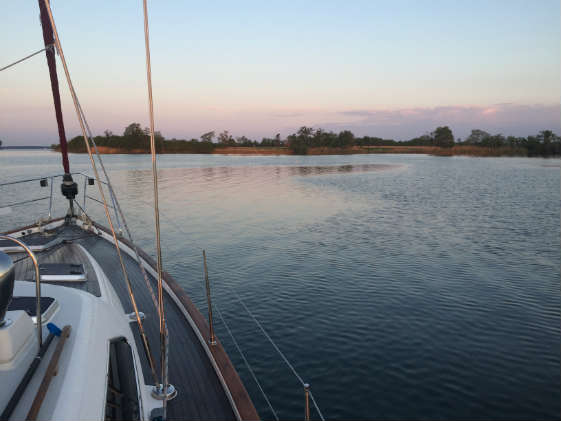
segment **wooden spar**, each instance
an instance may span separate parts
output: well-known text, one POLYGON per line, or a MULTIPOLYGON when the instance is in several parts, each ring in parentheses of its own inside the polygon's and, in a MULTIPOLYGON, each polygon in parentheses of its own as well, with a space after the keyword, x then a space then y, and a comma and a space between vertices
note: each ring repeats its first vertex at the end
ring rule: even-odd
POLYGON ((62 330, 61 335, 50 361, 36 395, 29 411, 27 415, 26 420, 32 421, 37 419, 38 414, 51 382, 52 378, 58 374, 58 361, 62 353, 65 343, 71 332, 71 325, 66 325, 62 330))
POLYGON ((47 47, 45 51, 48 65, 54 104, 59 136, 59 141, 61 150, 63 167, 66 174, 70 173, 68 156, 67 143, 62 113, 57 73, 56 68, 54 40, 53 32, 45 4, 45 0, 38 0, 40 11, 40 17, 45 47, 47 47))

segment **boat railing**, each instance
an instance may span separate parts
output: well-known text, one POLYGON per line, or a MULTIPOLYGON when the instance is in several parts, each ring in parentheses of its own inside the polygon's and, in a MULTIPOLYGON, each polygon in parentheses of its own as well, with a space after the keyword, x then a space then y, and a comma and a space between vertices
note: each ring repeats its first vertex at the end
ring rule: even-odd
MULTIPOLYGON (((86 209, 86 199, 89 199, 94 202, 103 206, 105 204, 100 200, 87 194, 87 190, 88 186, 93 186, 95 183, 95 178, 92 177, 84 173, 79 172, 75 174, 77 174, 82 176, 84 180, 83 187, 83 192, 82 209, 85 213, 86 209)), ((112 204, 107 203, 108 208, 112 209, 119 233, 122 235, 123 232, 121 223, 121 219, 117 208, 116 199, 113 190, 107 182, 103 180, 99 181, 108 188, 109 196, 112 204)))
POLYGON ((40 273, 38 261, 35 255, 32 251, 24 242, 19 239, 6 235, 0 235, 0 240, 4 240, 11 241, 15 243, 19 246, 23 248, 24 252, 28 254, 31 259, 33 263, 35 277, 36 293, 36 319, 37 327, 36 327, 38 346, 38 355, 40 352, 43 344, 42 333, 42 324, 41 301, 41 292, 40 273))
MULTIPOLYGON (((248 307, 234 288, 228 287, 230 297, 235 296, 240 305, 245 309, 245 311, 276 351, 292 372, 303 388, 304 392, 304 421, 310 421, 310 411, 311 407, 310 402, 312 403, 321 421, 326 421, 312 393, 310 384, 303 379, 266 330, 262 324, 248 307)), ((255 373, 255 372, 231 330, 218 305, 214 304, 221 322, 239 353, 245 365, 252 377, 266 402, 275 420, 279 421, 279 416, 273 407, 270 400, 264 390, 255 373)), ((211 294, 206 257, 206 251, 203 249, 203 263, 208 314, 209 336, 209 345, 216 345, 214 329, 211 294)))
MULTIPOLYGON (((50 187, 48 194, 44 194, 38 197, 16 201, 9 203, 4 203, 0 204, 0 213, 2 209, 11 209, 11 208, 37 202, 48 201, 48 211, 46 219, 51 221, 53 211, 54 201, 53 203, 54 191, 53 187, 55 179, 62 178, 64 174, 54 174, 51 175, 11 181, 0 183, 0 188, 22 184, 38 182, 41 188, 45 188, 50 187)), ((80 172, 73 172, 71 175, 83 178, 83 182, 78 183, 83 185, 82 198, 81 204, 75 198, 75 201, 81 210, 85 213, 88 199, 95 203, 103 205, 102 201, 88 194, 88 186, 93 186, 95 183, 95 179, 87 174, 80 172)), ((122 233, 121 222, 117 209, 114 195, 112 189, 108 188, 111 204, 108 204, 108 207, 113 210, 115 219, 120 233, 122 233)), ((102 180, 100 181, 102 184, 108 187, 108 183, 102 180)))

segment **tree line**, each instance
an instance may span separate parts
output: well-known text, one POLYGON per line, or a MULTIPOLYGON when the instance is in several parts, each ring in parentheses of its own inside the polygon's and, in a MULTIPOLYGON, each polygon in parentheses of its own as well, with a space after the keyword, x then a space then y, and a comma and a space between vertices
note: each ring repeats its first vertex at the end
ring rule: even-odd
MULTIPOLYGON (((287 148, 295 154, 307 154, 310 148, 335 148, 346 149, 354 147, 385 146, 429 146, 447 148, 464 145, 494 149, 501 148, 509 148, 521 155, 534 156, 546 156, 561 155, 561 138, 550 130, 544 130, 533 136, 524 137, 506 136, 499 134, 494 135, 479 129, 474 129, 465 140, 455 138, 451 129, 447 126, 437 127, 433 132, 405 141, 368 136, 357 137, 350 130, 343 130, 338 133, 304 126, 295 133, 288 135, 284 140, 279 133, 270 138, 265 137, 260 141, 250 139, 244 136, 234 138, 227 130, 217 134, 213 131, 202 134, 199 139, 165 139, 160 132, 154 132, 157 152, 172 153, 211 153, 218 149, 228 147, 268 147, 287 148)), ((140 123, 132 123, 124 129, 123 135, 116 135, 107 129, 102 136, 95 136, 96 145, 134 152, 149 152, 150 148, 149 128, 141 128, 140 123)), ((68 142, 69 152, 86 152, 83 136, 76 136, 68 142)), ((58 149, 58 144, 52 146, 58 149)))

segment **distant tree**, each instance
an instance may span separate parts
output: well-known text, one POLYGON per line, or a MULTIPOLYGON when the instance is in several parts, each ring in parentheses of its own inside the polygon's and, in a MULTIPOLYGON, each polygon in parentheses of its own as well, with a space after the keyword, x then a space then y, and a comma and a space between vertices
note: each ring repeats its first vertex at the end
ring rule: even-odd
POLYGON ((229 133, 226 129, 225 131, 224 131, 218 135, 218 140, 220 144, 225 145, 235 145, 236 143, 234 139, 229 133))
POLYGON ((287 138, 289 147, 294 154, 303 155, 307 154, 308 147, 312 145, 315 133, 314 134, 314 129, 310 127, 302 126, 296 134, 291 135, 287 138))
POLYGON ((160 131, 155 131, 154 133, 154 137, 156 142, 161 142, 165 140, 164 136, 162 135, 160 131))
POLYGON ((281 146, 282 142, 279 133, 277 133, 274 138, 262 138, 262 140, 260 144, 261 146, 276 147, 281 146))
POLYGON ((514 136, 508 136, 506 139, 506 144, 511 147, 517 147, 523 144, 523 138, 519 138, 514 136))
POLYGON ((139 123, 131 123, 130 125, 126 127, 123 136, 128 137, 139 137, 144 136, 144 132, 139 123))
POLYGON ((550 130, 542 130, 544 131, 540 131, 537 137, 537 138, 539 142, 547 145, 548 144, 552 143, 555 137, 554 133, 550 130))
POLYGON ((236 138, 236 144, 240 146, 254 146, 254 145, 253 141, 245 136, 241 136, 241 137, 236 138))
POLYGON ((483 146, 494 148, 505 146, 506 142, 506 141, 505 137, 501 134, 497 134, 495 135, 491 135, 483 139, 481 143, 482 147, 483 146))
POLYGON ((448 126, 441 126, 436 129, 432 134, 433 139, 436 146, 445 147, 450 147, 454 146, 454 138, 453 134, 451 130, 448 126))
POLYGON ((2 140, 0 140, 0 147, 2 147, 2 140))
POLYGON ((429 134, 425 134, 418 137, 412 139, 403 143, 413 146, 429 146, 433 144, 434 140, 429 134))
POLYGON ((473 129, 470 135, 465 139, 464 143, 469 144, 481 144, 486 138, 490 137, 490 134, 482 130, 478 129, 473 129))
POLYGON ((312 137, 314 133, 314 129, 310 127, 303 126, 298 130, 297 135, 305 139, 312 137))
POLYGON ((326 133, 323 129, 319 128, 313 133, 313 137, 310 143, 310 146, 319 147, 317 146, 322 146, 326 144, 326 133))
POLYGON ((105 137, 108 138, 113 136, 113 132, 107 129, 104 132, 105 137))
POLYGON ((339 146, 344 147, 348 147, 353 145, 354 141, 354 134, 350 131, 346 130, 341 132, 340 132, 338 136, 338 140, 339 146))
POLYGON ((214 131, 210 131, 201 135, 200 138, 202 142, 212 142, 213 138, 215 137, 215 133, 214 131))
POLYGON ((260 143, 260 146, 266 147, 268 146, 272 146, 272 139, 264 137, 263 137, 260 143))
POLYGON ((308 150, 308 147, 304 141, 300 138, 296 136, 294 138, 289 140, 289 147, 295 155, 306 155, 308 150))

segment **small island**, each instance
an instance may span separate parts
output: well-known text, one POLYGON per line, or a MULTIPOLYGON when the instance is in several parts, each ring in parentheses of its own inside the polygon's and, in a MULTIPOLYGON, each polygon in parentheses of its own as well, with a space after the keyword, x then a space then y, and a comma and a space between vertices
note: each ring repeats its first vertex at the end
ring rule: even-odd
MULTIPOLYGON (((271 138, 264 138, 259 142, 243 136, 235 138, 226 130, 216 136, 214 131, 207 132, 198 139, 166 139, 159 131, 155 133, 156 148, 158 153, 171 154, 232 154, 255 155, 326 155, 380 153, 412 153, 446 156, 462 155, 487 157, 510 156, 521 156, 538 157, 561 156, 561 138, 550 130, 543 130, 534 136, 520 137, 491 134, 479 129, 474 129, 466 139, 455 139, 452 130, 447 126, 437 127, 433 132, 405 141, 399 141, 368 136, 358 137, 348 130, 337 133, 305 126, 284 139, 278 134, 271 138)), ((132 123, 125 128, 123 135, 116 135, 107 129, 103 136, 96 136, 94 140, 101 154, 144 154, 150 152, 149 129, 143 129, 139 123, 132 123)), ((76 136, 68 142, 68 151, 75 153, 86 153, 83 136, 76 136)), ((52 149, 59 150, 59 145, 52 145, 52 149)))

